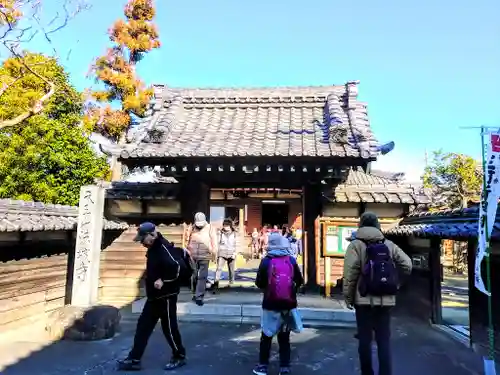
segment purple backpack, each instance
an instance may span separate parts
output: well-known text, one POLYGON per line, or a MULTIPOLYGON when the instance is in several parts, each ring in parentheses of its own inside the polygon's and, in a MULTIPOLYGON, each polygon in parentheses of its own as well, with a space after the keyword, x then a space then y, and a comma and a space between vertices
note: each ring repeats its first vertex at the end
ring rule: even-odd
POLYGON ((367 260, 361 271, 361 277, 359 285, 359 292, 362 297, 369 295, 376 296, 395 295, 398 290, 398 275, 396 266, 392 258, 391 252, 384 240, 374 242, 365 242, 367 260))
POLYGON ((293 303, 294 301, 293 289, 294 271, 294 267, 289 256, 271 258, 268 268, 268 284, 266 290, 266 296, 268 300, 275 302, 293 303))

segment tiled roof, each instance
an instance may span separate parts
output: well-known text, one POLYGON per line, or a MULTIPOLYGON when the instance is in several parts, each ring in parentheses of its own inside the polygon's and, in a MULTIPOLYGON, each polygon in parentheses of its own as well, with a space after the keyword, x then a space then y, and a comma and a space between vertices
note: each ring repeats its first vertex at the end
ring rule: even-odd
MULTIPOLYGON (((59 231, 76 230, 78 221, 78 207, 72 206, 57 205, 6 199, 0 199, 0 232, 35 231, 59 231)), ((127 224, 123 222, 104 219, 103 230, 117 230, 129 228, 127 224)))
POLYGON ((128 145, 101 145, 102 152, 119 156, 124 159, 131 158, 183 157, 286 156, 298 156, 375 158, 378 153, 378 144, 371 130, 365 103, 358 101, 358 82, 353 81, 339 86, 211 89, 181 89, 155 85, 155 97, 147 117, 138 130, 128 136, 128 145))
MULTIPOLYGON (((427 238, 436 237, 446 239, 465 239, 477 237, 478 229, 478 222, 479 210, 477 206, 471 208, 433 212, 418 213, 409 215, 405 218, 396 226, 386 231, 386 235, 403 236, 411 236, 427 238)), ((492 239, 500 240, 500 216, 497 215, 496 221, 493 228, 492 239)))
POLYGON ((112 182, 111 187, 106 190, 106 198, 122 200, 135 199, 154 200, 171 199, 175 199, 178 191, 175 179, 170 182, 112 182))
MULTIPOLYGON (((368 174, 359 169, 351 169, 348 174, 346 180, 335 188, 333 199, 338 202, 344 202, 401 203, 414 205, 419 204, 425 204, 429 202, 429 198, 417 187, 406 184, 398 180, 399 175, 381 172, 376 172, 368 174)), ((112 199, 174 199, 177 193, 175 181, 167 182, 113 182, 110 187, 106 190, 106 197, 112 199)))
POLYGON ((410 185, 400 181, 397 175, 391 177, 380 177, 380 174, 374 173, 366 173, 359 169, 351 169, 347 177, 346 181, 336 187, 334 191, 334 200, 341 203, 350 202, 356 203, 360 202, 371 203, 399 203, 415 205, 416 204, 426 204, 430 202, 429 198, 422 191, 420 187, 410 185))

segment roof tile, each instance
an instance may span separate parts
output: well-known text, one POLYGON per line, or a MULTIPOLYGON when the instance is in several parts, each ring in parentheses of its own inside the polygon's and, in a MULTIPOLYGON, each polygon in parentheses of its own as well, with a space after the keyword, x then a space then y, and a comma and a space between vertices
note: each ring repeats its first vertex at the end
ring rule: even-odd
MULTIPOLYGON (((7 199, 0 199, 0 232, 35 231, 47 231, 76 230, 78 222, 78 207, 72 206, 57 205, 7 199)), ((104 219, 103 230, 117 230, 129 228, 127 223, 104 219)))
POLYGON ((357 82, 349 82, 345 85, 337 86, 269 88, 253 89, 177 89, 164 86, 156 86, 150 117, 144 121, 140 129, 129 135, 129 143, 124 146, 101 146, 104 152, 125 158, 180 157, 200 156, 207 157, 256 156, 287 156, 352 157, 375 158, 378 153, 378 143, 371 130, 365 104, 357 100, 357 82))
MULTIPOLYGON (((470 207, 472 208, 438 211, 440 212, 420 212, 411 214, 406 217, 396 226, 385 231, 386 235, 401 236, 410 236, 427 238, 436 237, 444 239, 452 239, 465 240, 469 238, 477 237, 478 231, 478 216, 479 212, 478 207, 470 207)), ((500 240, 500 211, 496 218, 492 234, 492 238, 496 240, 500 240)))
POLYGON ((365 172, 359 168, 351 168, 344 182, 336 187, 333 194, 338 202, 395 203, 416 204, 425 204, 429 202, 429 198, 421 191, 420 187, 404 183, 399 180, 399 174, 393 174, 394 178, 387 177, 390 174, 386 173, 386 177, 381 177, 379 173, 375 174, 365 172))

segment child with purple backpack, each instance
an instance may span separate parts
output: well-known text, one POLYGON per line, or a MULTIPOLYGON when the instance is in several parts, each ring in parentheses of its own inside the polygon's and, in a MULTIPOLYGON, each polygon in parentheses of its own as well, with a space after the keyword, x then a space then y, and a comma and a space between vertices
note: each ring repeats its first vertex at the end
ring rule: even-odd
POLYGON ((277 336, 279 346, 280 368, 280 375, 290 374, 290 360, 291 356, 290 337, 291 331, 298 332, 302 331, 302 323, 297 310, 297 290, 304 282, 300 269, 295 258, 291 252, 289 241, 279 233, 271 233, 269 236, 267 256, 260 263, 255 283, 257 287, 263 291, 261 326, 262 330, 260 342, 259 364, 254 368, 253 373, 257 375, 267 375, 273 337, 277 336))

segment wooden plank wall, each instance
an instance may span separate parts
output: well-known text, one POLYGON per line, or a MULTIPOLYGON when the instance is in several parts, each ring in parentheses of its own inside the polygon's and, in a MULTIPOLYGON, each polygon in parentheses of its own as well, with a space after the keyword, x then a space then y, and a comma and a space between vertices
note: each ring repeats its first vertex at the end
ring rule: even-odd
MULTIPOLYGON (((113 241, 111 245, 104 249, 101 254, 99 294, 100 303, 121 307, 131 303, 136 300, 145 296, 143 284, 143 278, 145 270, 146 258, 145 259, 146 250, 143 246, 132 241, 138 228, 132 225, 128 230, 124 231, 120 236, 113 241)), ((184 225, 178 225, 174 226, 158 226, 160 231, 169 241, 173 241, 178 246, 182 246, 182 238, 184 230, 184 225)))
MULTIPOLYGON (((337 287, 339 283, 343 276, 344 257, 330 257, 330 285, 332 288, 337 287)), ((318 267, 320 286, 323 287, 325 286, 325 257, 319 257, 318 263, 318 267)))
POLYGON ((6 261, 0 264, 0 332, 4 332, 29 325, 36 321, 44 319, 49 313, 65 305, 66 285, 66 279, 68 258, 68 254, 61 254, 36 258, 6 261))

